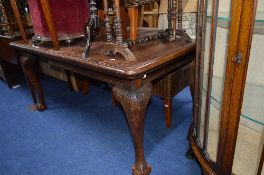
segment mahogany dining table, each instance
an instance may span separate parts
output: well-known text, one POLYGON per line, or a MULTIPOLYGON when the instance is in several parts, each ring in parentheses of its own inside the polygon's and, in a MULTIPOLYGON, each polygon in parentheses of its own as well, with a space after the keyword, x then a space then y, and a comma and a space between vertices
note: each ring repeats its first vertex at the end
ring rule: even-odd
POLYGON ((75 42, 70 46, 66 45, 61 47, 60 50, 53 50, 52 45, 47 44, 44 46, 34 46, 30 40, 27 44, 22 41, 13 41, 10 45, 15 48, 20 58, 21 65, 35 104, 38 110, 44 110, 47 108, 42 89, 39 80, 38 74, 36 73, 35 64, 37 60, 46 60, 51 61, 55 64, 66 70, 74 72, 90 78, 111 84, 114 97, 119 101, 123 108, 128 122, 134 145, 135 158, 135 162, 132 168, 133 175, 148 175, 151 171, 151 166, 146 162, 145 158, 143 145, 144 133, 144 125, 145 115, 149 99, 152 95, 152 83, 157 80, 167 75, 172 73, 178 69, 194 60, 195 54, 195 40, 190 42, 177 37, 176 41, 169 41, 166 39, 157 39, 144 43, 134 45, 130 48, 137 60, 135 61, 127 61, 120 54, 112 55, 106 55, 104 51, 105 45, 105 41, 96 41, 92 43, 89 57, 85 59, 81 57, 84 50, 84 44, 81 42, 75 42))

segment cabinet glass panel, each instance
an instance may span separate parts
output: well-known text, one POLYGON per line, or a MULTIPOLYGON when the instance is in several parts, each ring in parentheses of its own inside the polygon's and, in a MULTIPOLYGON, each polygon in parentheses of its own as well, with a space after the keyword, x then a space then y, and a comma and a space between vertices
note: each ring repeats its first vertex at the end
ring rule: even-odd
MULTIPOLYGON (((260 158, 262 152, 264 139, 264 76, 264 60, 263 62, 264 54, 263 50, 264 42, 264 1, 262 0, 258 2, 254 31, 252 38, 252 42, 251 46, 250 57, 248 68, 242 107, 239 127, 234 160, 233 171, 236 174, 242 175, 257 174, 260 158)), ((262 169, 262 175, 264 174, 262 169)))
POLYGON ((218 146, 219 133, 220 121, 220 112, 222 103, 223 89, 225 74, 226 65, 226 61, 228 49, 229 29, 228 27, 223 27, 220 25, 222 19, 226 19, 225 22, 229 25, 230 21, 230 17, 231 1, 221 0, 218 6, 218 12, 216 17, 216 21, 215 46, 214 45, 215 50, 213 56, 213 61, 212 80, 211 78, 212 83, 211 87, 212 89, 211 93, 210 106, 210 112, 208 134, 208 142, 207 151, 210 157, 214 161, 216 161, 216 158, 218 146))
POLYGON ((210 43, 212 24, 212 18, 207 18, 206 16, 211 15, 212 15, 212 5, 213 0, 205 0, 205 7, 207 7, 205 11, 206 11, 205 17, 205 26, 204 43, 203 62, 203 72, 202 97, 201 112, 199 133, 199 139, 201 146, 203 146, 204 138, 205 119, 205 117, 206 101, 208 88, 207 87, 208 83, 208 79, 207 77, 209 69, 210 50, 210 43))
POLYGON ((216 161, 216 157, 218 145, 220 117, 220 113, 223 90, 224 78, 226 63, 228 36, 229 38, 229 28, 224 28, 218 25, 219 21, 222 17, 222 13, 229 23, 230 19, 230 15, 231 1, 226 1, 208 0, 206 4, 207 4, 207 12, 205 20, 205 42, 203 72, 203 79, 202 94, 201 115, 200 122, 201 120, 200 129, 200 140, 203 144, 203 148, 207 151, 209 157, 214 161, 216 161), (213 5, 216 5, 216 8, 218 11, 213 12, 213 5), (210 98, 208 102, 210 104, 206 104, 208 94, 210 98), (208 130, 204 132, 204 128, 207 128, 208 130), (206 112, 208 118, 206 119, 206 112), (206 126, 206 120, 208 125, 206 126))

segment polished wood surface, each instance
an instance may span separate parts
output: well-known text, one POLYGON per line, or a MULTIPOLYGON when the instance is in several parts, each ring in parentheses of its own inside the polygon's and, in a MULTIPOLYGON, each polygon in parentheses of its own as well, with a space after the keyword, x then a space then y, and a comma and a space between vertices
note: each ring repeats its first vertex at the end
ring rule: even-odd
MULTIPOLYGON (((154 40, 147 44, 137 45, 132 47, 131 50, 135 55, 137 57, 137 61, 131 62, 127 61, 122 57, 118 55, 112 56, 108 56, 104 55, 104 42, 94 42, 91 47, 91 55, 86 59, 82 59, 81 56, 83 49, 79 44, 68 47, 62 47, 60 51, 55 51, 50 47, 41 47, 39 48, 33 47, 31 42, 25 44, 20 41, 12 43, 11 45, 22 50, 33 54, 37 54, 52 60, 60 62, 66 62, 73 65, 77 65, 83 68, 91 69, 97 72, 102 72, 109 75, 114 75, 121 78, 129 79, 142 78, 144 74, 159 68, 164 64, 167 64, 171 62, 178 62, 176 58, 180 59, 180 56, 192 52, 195 48, 195 42, 190 42, 182 40, 175 42, 168 42, 160 40, 154 40)), ((168 71, 164 70, 164 72, 170 72, 168 71)))
MULTIPOLYGON (((123 108, 129 125, 135 149, 135 163, 132 169, 133 175, 146 175, 150 173, 151 167, 145 160, 143 144, 144 132, 144 122, 145 114, 148 102, 152 94, 152 82, 177 70, 182 66, 194 59, 195 49, 195 41, 191 42, 180 40, 172 42, 157 39, 141 45, 136 45, 131 48, 132 52, 136 55, 138 61, 130 62, 125 60, 122 56, 118 55, 108 56, 104 54, 104 42, 99 41, 92 44, 90 56, 86 59, 82 59, 83 46, 80 42, 70 47, 64 46, 58 51, 54 51, 51 46, 36 48, 32 46, 30 41, 27 45, 21 41, 11 43, 11 45, 16 48, 21 57, 23 69, 28 81, 29 86, 37 91, 38 99, 34 93, 33 99, 38 110, 44 110, 46 106, 42 90, 37 75, 32 68, 36 59, 46 59, 52 61, 59 66, 66 70, 97 80, 112 84, 113 88, 113 93, 115 97, 119 101, 123 108)), ((140 33, 152 33, 147 30, 142 29, 140 33)))

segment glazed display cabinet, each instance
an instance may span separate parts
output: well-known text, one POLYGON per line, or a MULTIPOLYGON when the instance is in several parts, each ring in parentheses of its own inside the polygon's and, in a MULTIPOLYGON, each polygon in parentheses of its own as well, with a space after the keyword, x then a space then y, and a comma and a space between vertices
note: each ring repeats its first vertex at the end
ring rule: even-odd
POLYGON ((198 8, 198 25, 197 46, 195 94, 193 123, 190 131, 190 143, 195 156, 201 165, 204 174, 230 175, 232 174, 241 175, 264 175, 263 165, 264 155, 263 149, 264 137, 264 53, 264 0, 258 0, 200 0, 198 8))

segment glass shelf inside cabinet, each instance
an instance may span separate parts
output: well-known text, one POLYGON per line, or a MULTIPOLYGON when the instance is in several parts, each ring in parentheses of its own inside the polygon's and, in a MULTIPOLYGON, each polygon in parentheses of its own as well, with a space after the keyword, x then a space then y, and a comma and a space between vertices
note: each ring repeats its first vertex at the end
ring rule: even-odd
MULTIPOLYGON (((245 90, 244 99, 248 99, 243 103, 243 108, 241 112, 241 124, 258 132, 262 132, 262 130, 264 127, 264 110, 263 106, 264 92, 264 87, 263 85, 259 85, 251 82, 246 82, 245 90)), ((222 99, 222 91, 219 91, 219 89, 222 89, 222 77, 220 77, 214 76, 212 80, 213 81, 212 85, 217 87, 212 88, 211 99, 211 103, 216 109, 220 110, 221 103, 222 99)), ((207 90, 203 87, 203 94, 206 94, 207 90)), ((204 76, 205 79, 208 76, 204 76)))
MULTIPOLYGON (((254 34, 264 35, 264 11, 260 11, 262 12, 257 12, 256 15, 254 31, 254 34)), ((219 12, 218 15, 217 22, 217 26, 220 27, 225 28, 229 28, 230 24, 230 20, 231 20, 229 13, 221 12, 219 12)), ((212 16, 207 16, 207 22, 210 23, 211 23, 212 16)))

